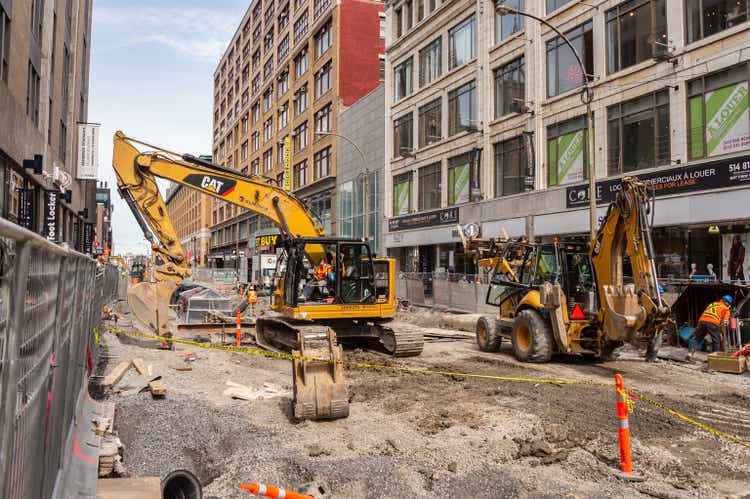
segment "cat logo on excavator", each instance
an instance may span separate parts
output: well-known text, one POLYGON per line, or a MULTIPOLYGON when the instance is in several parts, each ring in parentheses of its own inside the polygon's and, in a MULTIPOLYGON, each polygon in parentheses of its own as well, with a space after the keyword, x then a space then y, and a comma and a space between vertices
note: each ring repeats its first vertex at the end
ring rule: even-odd
POLYGON ((203 189, 221 196, 225 196, 234 190, 236 184, 235 180, 220 177, 212 175, 198 174, 189 174, 184 178, 184 182, 190 185, 203 189))

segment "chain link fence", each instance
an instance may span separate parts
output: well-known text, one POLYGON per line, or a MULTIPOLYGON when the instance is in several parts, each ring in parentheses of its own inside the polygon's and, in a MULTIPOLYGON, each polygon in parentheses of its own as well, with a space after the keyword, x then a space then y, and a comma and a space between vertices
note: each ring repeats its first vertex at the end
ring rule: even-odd
POLYGON ((496 307, 485 304, 487 294, 489 278, 487 274, 458 274, 441 272, 443 273, 400 273, 396 281, 396 292, 398 298, 418 306, 442 308, 452 312, 493 314, 497 313, 496 307))
POLYGON ((98 358, 98 343, 94 330, 99 321, 102 307, 115 297, 120 273, 114 266, 98 266, 93 259, 54 244, 5 220, 0 218, 0 496, 12 498, 28 498, 51 497, 60 474, 79 403, 86 390, 88 373, 98 358))

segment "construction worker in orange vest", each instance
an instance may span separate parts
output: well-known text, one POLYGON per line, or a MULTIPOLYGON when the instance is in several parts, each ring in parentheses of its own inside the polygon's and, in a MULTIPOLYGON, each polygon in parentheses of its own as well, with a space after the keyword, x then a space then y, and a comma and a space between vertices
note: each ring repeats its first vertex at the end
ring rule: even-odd
POLYGON ((257 293, 255 289, 255 284, 251 283, 247 292, 247 299, 248 303, 251 307, 253 314, 255 314, 254 307, 254 306, 257 301, 257 293))
POLYGON ((699 318, 698 325, 689 344, 690 351, 688 355, 688 359, 692 358, 698 344, 706 335, 710 335, 711 343, 709 350, 715 352, 720 350, 721 329, 722 325, 726 325, 729 321, 733 299, 731 295, 724 295, 720 300, 710 303, 699 318))

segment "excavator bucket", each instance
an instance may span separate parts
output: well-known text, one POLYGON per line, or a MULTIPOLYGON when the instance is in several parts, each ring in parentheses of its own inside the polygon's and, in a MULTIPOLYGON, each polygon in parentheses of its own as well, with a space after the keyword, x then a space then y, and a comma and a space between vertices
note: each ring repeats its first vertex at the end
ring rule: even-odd
POLYGON ((139 323, 149 331, 161 336, 169 335, 170 331, 168 324, 170 299, 176 288, 175 284, 167 281, 159 282, 142 282, 131 286, 127 292, 127 299, 130 312, 139 323))
POLYGON ((314 333, 299 331, 298 338, 300 349, 292 351, 295 357, 293 361, 293 395, 294 417, 299 420, 312 419, 333 419, 347 417, 349 413, 349 406, 342 365, 343 356, 342 347, 337 344, 333 329, 327 328, 325 333, 321 332, 314 333), (304 360, 299 357, 314 359, 319 360, 304 360))
POLYGON ((623 286, 603 286, 605 311, 604 316, 604 329, 608 340, 629 342, 633 336, 634 332, 642 325, 645 319, 646 313, 640 303, 633 284, 623 286))

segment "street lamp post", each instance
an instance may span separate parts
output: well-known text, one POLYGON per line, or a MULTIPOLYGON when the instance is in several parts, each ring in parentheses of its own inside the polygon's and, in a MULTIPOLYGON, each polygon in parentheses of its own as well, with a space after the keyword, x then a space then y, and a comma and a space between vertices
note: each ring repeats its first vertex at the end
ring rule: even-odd
POLYGON ((583 98, 586 107, 588 143, 587 151, 588 155, 589 172, 589 197, 590 219, 590 234, 592 241, 596 234, 597 221, 596 208, 596 172, 594 154, 593 125, 593 115, 591 107, 591 102, 593 98, 593 77, 587 73, 579 53, 567 37, 557 28, 543 19, 537 16, 514 8, 496 4, 496 12, 502 15, 507 14, 514 14, 531 18, 543 24, 551 29, 563 40, 573 53, 580 68, 585 84, 583 98))
POLYGON ((362 161, 364 168, 364 212, 363 235, 365 240, 368 240, 369 236, 369 172, 370 174, 366 158, 363 152, 355 142, 346 136, 332 132, 315 132, 315 135, 320 136, 334 136, 342 139, 346 141, 354 147, 358 153, 362 161))

